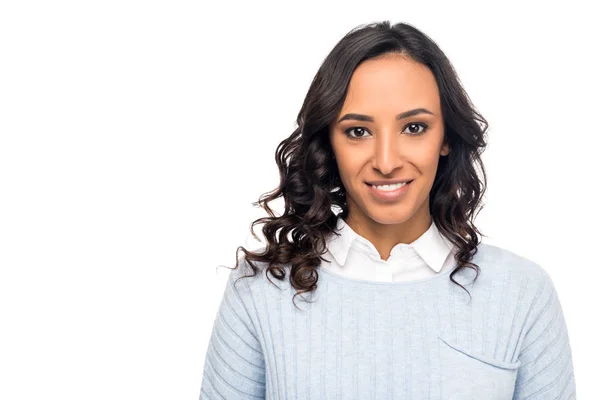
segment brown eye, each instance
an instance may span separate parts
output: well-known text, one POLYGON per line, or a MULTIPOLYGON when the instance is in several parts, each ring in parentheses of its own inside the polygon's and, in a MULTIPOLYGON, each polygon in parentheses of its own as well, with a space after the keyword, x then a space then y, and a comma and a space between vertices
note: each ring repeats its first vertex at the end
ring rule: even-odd
POLYGON ((405 132, 407 128, 411 132, 408 132, 409 136, 417 136, 422 134, 426 132, 429 126, 423 123, 411 123, 411 124, 406 125, 405 132), (419 131, 419 127, 423 128, 421 129, 423 130, 419 131))
POLYGON ((365 128, 361 127, 353 127, 344 131, 345 134, 349 137, 353 139, 360 139, 360 138, 364 137, 365 133, 368 132, 365 128), (353 136, 349 133, 351 132, 354 131, 354 136, 353 136))

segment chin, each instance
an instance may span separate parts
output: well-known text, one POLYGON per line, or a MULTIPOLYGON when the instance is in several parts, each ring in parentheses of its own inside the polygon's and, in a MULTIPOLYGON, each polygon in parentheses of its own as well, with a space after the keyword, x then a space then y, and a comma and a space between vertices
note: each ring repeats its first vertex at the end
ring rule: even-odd
POLYGON ((396 225, 405 223, 409 220, 414 216, 414 212, 407 212, 401 208, 397 211, 392 211, 389 209, 378 209, 377 207, 373 207, 366 215, 375 222, 382 225, 396 225))

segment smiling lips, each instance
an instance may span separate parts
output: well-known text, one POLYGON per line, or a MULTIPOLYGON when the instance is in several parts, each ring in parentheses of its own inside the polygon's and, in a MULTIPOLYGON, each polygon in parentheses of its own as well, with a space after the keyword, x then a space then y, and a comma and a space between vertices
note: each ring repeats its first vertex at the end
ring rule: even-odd
POLYGON ((379 200, 385 201, 387 202, 391 201, 395 201, 401 198, 408 190, 412 181, 407 182, 409 183, 403 183, 392 185, 385 185, 377 187, 371 184, 367 183, 370 193, 379 200))
POLYGON ((368 183, 366 184, 379 186, 384 185, 391 185, 399 183, 406 183, 406 182, 410 183, 413 179, 397 179, 393 180, 381 180, 365 182, 368 183))

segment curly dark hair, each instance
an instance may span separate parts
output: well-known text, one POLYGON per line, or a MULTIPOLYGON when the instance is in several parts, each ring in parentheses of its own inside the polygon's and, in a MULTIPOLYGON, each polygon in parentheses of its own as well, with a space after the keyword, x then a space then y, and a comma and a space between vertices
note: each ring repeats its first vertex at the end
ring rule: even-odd
POLYGON ((475 281, 480 272, 479 265, 469 262, 476 253, 481 234, 472 222, 482 206, 481 201, 486 189, 487 179, 481 156, 486 144, 487 121, 476 111, 464 89, 451 63, 433 40, 410 24, 398 23, 392 26, 389 21, 360 25, 349 32, 340 40, 324 60, 312 82, 297 118, 297 129, 277 146, 276 161, 280 174, 279 187, 262 195, 253 205, 263 207, 270 216, 255 220, 250 227, 253 236, 259 240, 254 231, 255 224, 264 224, 262 231, 268 243, 260 251, 252 252, 240 246, 236 251, 236 269, 239 265, 237 254, 241 249, 254 273, 240 278, 255 276, 260 269, 253 262, 265 263, 266 271, 282 282, 286 275, 284 265, 291 265, 289 282, 298 291, 294 296, 315 290, 318 282, 317 270, 326 251, 326 239, 333 234, 340 235, 335 230, 338 216, 345 219, 348 215, 345 189, 341 181, 329 139, 329 125, 336 117, 344 103, 351 76, 361 62, 388 53, 400 53, 428 67, 435 77, 439 90, 445 131, 444 142, 449 144, 451 150, 448 156, 441 157, 430 194, 429 206, 433 221, 443 236, 456 246, 456 266, 450 275, 451 280, 468 292, 453 276, 461 269, 467 267, 476 271, 475 281), (285 199, 284 215, 276 216, 268 203, 280 197, 285 199), (481 168, 482 179, 477 175, 476 166, 481 168), (337 216, 334 212, 335 207, 342 210, 337 216))

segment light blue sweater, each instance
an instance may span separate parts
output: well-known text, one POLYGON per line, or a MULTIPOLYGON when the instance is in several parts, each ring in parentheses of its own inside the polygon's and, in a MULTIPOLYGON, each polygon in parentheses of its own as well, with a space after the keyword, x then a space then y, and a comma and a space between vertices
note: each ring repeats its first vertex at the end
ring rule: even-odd
POLYGON ((286 278, 281 282, 269 275, 276 287, 263 274, 233 282, 250 268, 241 256, 239 268, 231 271, 214 324, 205 359, 200 399, 429 399, 433 400, 504 399, 575 399, 575 379, 568 333, 559 299, 551 278, 541 266, 521 256, 496 246, 481 243, 473 260, 481 269, 477 282, 470 284, 475 273, 470 268, 462 270, 453 277, 469 290, 473 298, 448 278, 453 267, 432 277, 406 282, 378 282, 355 279, 320 268, 317 292, 311 295, 296 296, 295 302, 302 310, 296 309, 292 303, 293 289, 286 278))

